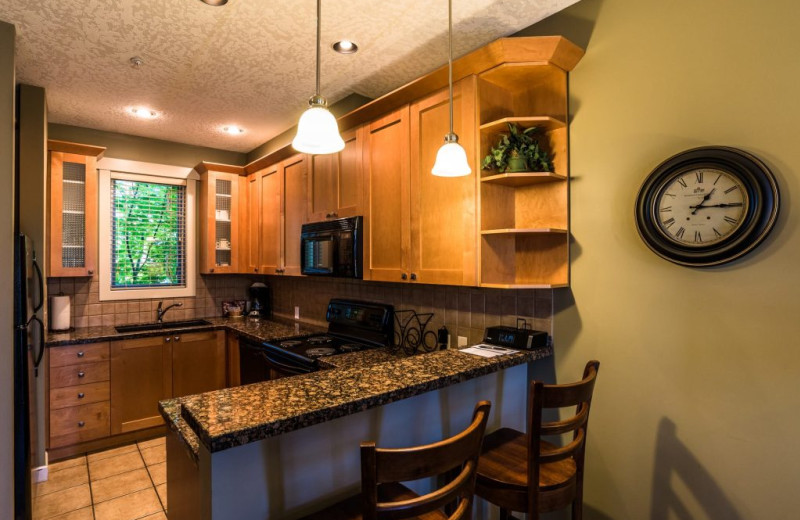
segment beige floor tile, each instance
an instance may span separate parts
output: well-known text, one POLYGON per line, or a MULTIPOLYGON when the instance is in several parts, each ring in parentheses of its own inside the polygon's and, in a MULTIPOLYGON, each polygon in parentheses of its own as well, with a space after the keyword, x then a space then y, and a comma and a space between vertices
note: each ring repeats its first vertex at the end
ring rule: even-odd
POLYGON ((152 465, 147 467, 153 482, 156 486, 161 484, 166 483, 166 461, 161 463, 152 465))
POLYGON ((157 446, 148 448, 141 450, 142 457, 143 457, 145 462, 148 466, 157 464, 166 461, 166 449, 165 445, 160 445, 162 446, 157 446))
POLYGON ((93 511, 92 506, 84 508, 65 514, 54 517, 48 520, 94 520, 93 511))
POLYGON ((140 520, 167 520, 167 515, 163 512, 158 512, 158 513, 144 517, 140 520))
POLYGON ((102 479, 144 467, 144 463, 141 456, 137 449, 136 451, 108 458, 97 460, 89 461, 89 476, 92 481, 102 479))
POLYGON ((54 471, 49 471, 47 481, 37 483, 33 485, 32 493, 34 497, 42 496, 54 492, 88 483, 88 474, 86 464, 81 464, 54 471))
POLYGON ((104 502, 95 505, 95 520, 132 520, 141 518, 162 511, 161 505, 154 489, 150 488, 104 502))
POLYGON ((78 465, 86 465, 86 457, 82 455, 77 457, 56 462, 48 465, 48 471, 50 472, 57 471, 78 465))
POLYGON ((93 502, 96 504, 138 491, 152 487, 153 485, 149 476, 145 469, 142 468, 123 473, 99 480, 92 481, 91 485, 93 502))
POLYGON ((94 461, 100 460, 132 452, 137 451, 137 446, 136 443, 120 447, 101 451, 94 453, 89 454, 87 458, 90 463, 94 461))
POLYGON ((160 499, 164 509, 168 509, 167 496, 167 484, 161 484, 156 486, 156 490, 160 499))
POLYGON ((162 436, 163 437, 159 437, 145 441, 138 442, 139 448, 144 449, 157 446, 165 445, 166 438, 162 436))
POLYGON ((51 493, 37 498, 33 500, 33 519, 40 520, 51 518, 58 515, 62 515, 91 505, 91 497, 88 483, 78 486, 51 493))

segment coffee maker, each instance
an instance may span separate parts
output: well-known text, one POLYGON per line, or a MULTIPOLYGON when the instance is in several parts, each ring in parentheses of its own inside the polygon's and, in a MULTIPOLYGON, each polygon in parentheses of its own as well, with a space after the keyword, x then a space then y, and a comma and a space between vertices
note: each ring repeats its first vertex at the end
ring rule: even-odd
POLYGON ((256 282, 251 285, 249 289, 250 305, 250 310, 249 315, 265 318, 271 317, 272 313, 271 288, 267 284, 260 282, 256 282))

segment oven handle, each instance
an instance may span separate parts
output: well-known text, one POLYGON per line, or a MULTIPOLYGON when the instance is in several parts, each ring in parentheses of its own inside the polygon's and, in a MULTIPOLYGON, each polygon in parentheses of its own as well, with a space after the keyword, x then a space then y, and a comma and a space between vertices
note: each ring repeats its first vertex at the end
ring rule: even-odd
POLYGON ((267 362, 267 364, 280 371, 288 372, 288 373, 296 375, 309 373, 313 370, 308 369, 300 368, 284 364, 277 361, 273 358, 269 356, 266 352, 262 350, 258 350, 258 354, 267 362))

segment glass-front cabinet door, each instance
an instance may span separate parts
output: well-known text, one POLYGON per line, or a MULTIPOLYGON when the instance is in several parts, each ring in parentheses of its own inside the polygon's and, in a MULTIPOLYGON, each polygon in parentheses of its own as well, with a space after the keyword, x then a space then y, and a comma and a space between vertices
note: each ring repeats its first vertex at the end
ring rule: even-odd
POLYGON ((206 274, 235 273, 239 270, 240 257, 245 253, 242 241, 244 234, 240 235, 239 216, 241 203, 240 194, 240 186, 244 186, 246 179, 237 172, 222 172, 204 168, 202 164, 197 168, 201 176, 200 203, 201 213, 201 241, 200 272, 206 274))

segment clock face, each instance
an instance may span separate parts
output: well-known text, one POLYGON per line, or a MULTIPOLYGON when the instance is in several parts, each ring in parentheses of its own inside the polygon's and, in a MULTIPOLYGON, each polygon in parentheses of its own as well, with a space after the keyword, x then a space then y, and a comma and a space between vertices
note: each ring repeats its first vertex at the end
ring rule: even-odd
POLYGON ((657 229, 669 240, 679 245, 691 248, 705 247, 721 241, 735 233, 744 223, 749 205, 749 197, 741 179, 729 172, 716 168, 693 168, 679 172, 666 180, 658 192, 654 207, 657 212, 654 218, 658 225, 657 229))
POLYGON ((750 252, 764 240, 776 222, 779 206, 779 193, 775 178, 765 164, 756 157, 744 151, 730 147, 706 146, 681 152, 659 164, 645 180, 638 194, 635 212, 637 231, 647 246, 655 253, 665 259, 681 265, 700 267, 719 265, 736 259, 750 252))

